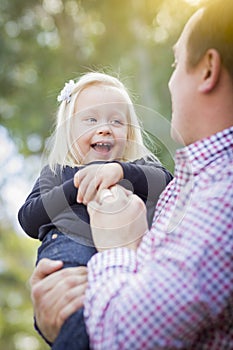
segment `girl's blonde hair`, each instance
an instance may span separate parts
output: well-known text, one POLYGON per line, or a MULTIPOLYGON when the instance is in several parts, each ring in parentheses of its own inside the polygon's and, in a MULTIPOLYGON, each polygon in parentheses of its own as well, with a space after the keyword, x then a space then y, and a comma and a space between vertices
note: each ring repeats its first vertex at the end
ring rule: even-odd
POLYGON ((128 132, 127 145, 121 161, 133 161, 137 159, 145 157, 156 158, 147 148, 144 144, 142 134, 143 131, 135 111, 133 104, 125 87, 117 78, 103 73, 95 72, 91 72, 82 76, 76 83, 72 84, 68 99, 61 101, 57 114, 55 130, 50 140, 49 145, 48 164, 54 172, 58 163, 62 168, 66 166, 74 167, 81 164, 76 155, 75 156, 74 141, 71 136, 72 124, 75 108, 75 102, 81 91, 93 85, 114 88, 118 90, 124 98, 127 104, 128 108, 127 123, 128 121, 128 132))

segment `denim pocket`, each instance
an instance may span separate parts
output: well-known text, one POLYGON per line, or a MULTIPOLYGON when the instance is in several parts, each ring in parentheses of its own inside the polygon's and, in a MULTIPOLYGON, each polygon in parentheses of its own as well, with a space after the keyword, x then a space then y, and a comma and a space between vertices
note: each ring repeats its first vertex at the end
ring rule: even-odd
POLYGON ((51 230, 44 238, 41 245, 38 250, 38 256, 36 264, 43 258, 46 258, 54 260, 62 260, 64 264, 63 268, 64 267, 78 266, 83 265, 81 266, 86 266, 88 261, 91 257, 97 250, 93 247, 83 245, 75 241, 67 235, 55 230, 51 230))

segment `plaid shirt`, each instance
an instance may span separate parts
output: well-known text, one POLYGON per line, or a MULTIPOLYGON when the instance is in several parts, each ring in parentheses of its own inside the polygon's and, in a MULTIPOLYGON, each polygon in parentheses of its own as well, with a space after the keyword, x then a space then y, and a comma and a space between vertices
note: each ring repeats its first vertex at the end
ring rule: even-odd
POLYGON ((136 255, 134 251, 123 248, 98 253, 89 261, 89 286, 87 290, 85 304, 85 316, 92 349, 104 350, 190 349, 213 350, 233 349, 233 127, 225 130, 177 151, 175 177, 163 193, 159 201, 151 230, 144 236, 136 255))

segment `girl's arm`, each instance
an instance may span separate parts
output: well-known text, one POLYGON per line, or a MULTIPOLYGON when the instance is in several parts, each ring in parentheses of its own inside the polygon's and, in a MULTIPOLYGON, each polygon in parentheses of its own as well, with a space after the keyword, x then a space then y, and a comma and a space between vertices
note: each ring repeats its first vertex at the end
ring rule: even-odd
POLYGON ((151 227, 155 212, 156 205, 158 201, 160 195, 173 177, 170 172, 161 165, 162 164, 155 160, 147 160, 143 158, 132 162, 124 162, 120 163, 123 169, 123 174, 124 179, 118 183, 122 185, 126 188, 130 189, 129 184, 132 188, 131 190, 143 200, 146 206, 147 210, 147 219, 149 227, 151 227))
POLYGON ((166 186, 172 179, 173 177, 170 172, 161 165, 162 164, 155 160, 147 160, 143 158, 132 162, 119 162, 123 169, 123 178, 131 183, 133 188, 133 192, 145 201, 148 200, 153 202, 157 202, 159 196, 166 186))
POLYGON ((42 169, 40 177, 37 180, 31 192, 23 205, 20 209, 18 215, 18 219, 24 231, 33 238, 38 238, 38 233, 40 226, 51 222, 53 218, 67 207, 75 203, 76 201, 77 190, 73 184, 73 176, 62 183, 60 172, 59 168, 55 175, 47 166, 42 169))
POLYGON ((160 163, 155 160, 149 160, 141 159, 133 162, 118 162, 118 161, 103 163, 93 163, 84 168, 76 173, 74 179, 74 183, 77 188, 79 188, 77 195, 77 202, 86 204, 93 199, 102 189, 110 187, 118 183, 140 197, 145 202, 147 209, 147 215, 149 226, 151 225, 154 214, 156 204, 161 193, 169 182, 172 180, 172 176, 160 163))
POLYGON ((150 160, 141 159, 133 162, 121 162, 117 161, 102 163, 99 162, 90 164, 76 173, 74 179, 74 186, 79 189, 77 196, 77 201, 86 204, 95 197, 96 193, 102 189, 111 187, 118 183, 129 189, 143 199, 144 201, 149 200, 156 203, 160 194, 166 186, 172 179, 172 175, 159 162, 150 160))

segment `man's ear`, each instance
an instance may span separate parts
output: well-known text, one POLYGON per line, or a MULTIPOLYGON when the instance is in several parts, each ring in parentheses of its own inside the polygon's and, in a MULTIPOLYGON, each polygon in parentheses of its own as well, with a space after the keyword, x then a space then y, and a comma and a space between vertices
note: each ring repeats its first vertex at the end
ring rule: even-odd
POLYGON ((217 50, 213 49, 209 49, 204 56, 202 60, 203 62, 202 64, 201 81, 199 85, 199 91, 204 93, 208 93, 215 88, 215 87, 218 82, 220 76, 221 68, 221 59, 219 54, 217 50))

